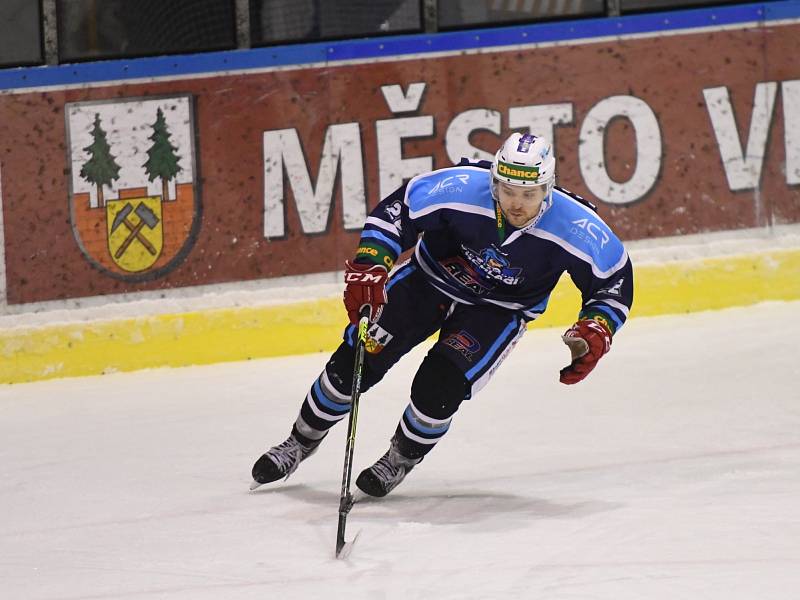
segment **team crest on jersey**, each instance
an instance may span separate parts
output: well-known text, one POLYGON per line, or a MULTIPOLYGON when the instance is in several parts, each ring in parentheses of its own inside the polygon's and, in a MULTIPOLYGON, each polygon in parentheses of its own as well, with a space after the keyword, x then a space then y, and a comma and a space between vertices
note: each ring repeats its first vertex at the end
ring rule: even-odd
POLYGON ((377 324, 373 324, 368 330, 365 345, 365 350, 371 354, 377 354, 382 351, 387 344, 393 339, 393 336, 377 324))
POLYGON ((70 214, 73 233, 83 254, 94 266, 114 278, 132 281, 152 280, 166 274, 182 262, 194 243, 200 220, 200 200, 198 191, 192 97, 187 95, 170 97, 137 98, 109 101, 67 103, 66 110, 68 159, 71 168, 70 191, 70 214))
POLYGON ((482 278, 488 280, 502 283, 508 285, 516 285, 524 281, 521 276, 522 268, 511 267, 507 254, 501 251, 494 245, 492 245, 477 252, 462 244, 462 251, 467 260, 471 263, 482 278))

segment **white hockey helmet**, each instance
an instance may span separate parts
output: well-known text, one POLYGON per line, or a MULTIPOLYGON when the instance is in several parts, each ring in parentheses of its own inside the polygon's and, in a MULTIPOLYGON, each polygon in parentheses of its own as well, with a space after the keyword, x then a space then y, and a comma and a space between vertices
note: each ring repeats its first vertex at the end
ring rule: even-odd
POLYGON ((555 172, 556 162, 551 145, 545 138, 529 134, 512 133, 497 152, 492 163, 491 172, 494 181, 516 186, 546 186, 546 192, 549 196, 555 181, 555 172))

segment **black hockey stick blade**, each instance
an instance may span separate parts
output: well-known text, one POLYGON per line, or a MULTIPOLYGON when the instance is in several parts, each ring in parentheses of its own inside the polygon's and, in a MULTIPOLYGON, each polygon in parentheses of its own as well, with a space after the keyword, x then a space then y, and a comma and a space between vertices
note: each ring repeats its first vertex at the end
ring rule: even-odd
POLYGON ((361 532, 359 530, 355 535, 352 540, 348 542, 344 542, 341 548, 337 552, 336 558, 342 560, 343 560, 349 557, 359 537, 361 532))
POLYGON ((349 493, 344 497, 340 501, 338 526, 337 530, 336 553, 336 557, 340 559, 343 550, 348 544, 345 540, 345 532, 347 516, 354 503, 353 496, 349 493))

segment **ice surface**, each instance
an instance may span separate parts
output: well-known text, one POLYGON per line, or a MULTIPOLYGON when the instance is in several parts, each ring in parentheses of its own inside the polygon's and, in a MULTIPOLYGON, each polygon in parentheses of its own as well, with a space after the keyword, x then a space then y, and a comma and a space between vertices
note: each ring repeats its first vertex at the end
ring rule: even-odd
MULTIPOLYGON (((321 449, 286 482, 248 491, 251 463, 270 445, 284 440, 307 388, 326 360, 325 354, 183 369, 170 369, 0 387, 0 597, 11 600, 144 599, 226 600, 230 599, 459 598, 766 600, 796 598, 800 590, 800 404, 798 350, 800 301, 682 316, 632 319, 615 340, 612 350, 586 382, 570 387, 557 384, 557 373, 569 354, 556 329, 531 330, 485 390, 462 407, 447 437, 393 494, 384 499, 357 503, 349 516, 348 537, 361 536, 347 561, 333 559, 345 426, 340 424, 321 449)), ((405 405, 411 377, 424 352, 423 347, 405 359, 362 402, 355 458, 356 473, 381 455, 405 405)))

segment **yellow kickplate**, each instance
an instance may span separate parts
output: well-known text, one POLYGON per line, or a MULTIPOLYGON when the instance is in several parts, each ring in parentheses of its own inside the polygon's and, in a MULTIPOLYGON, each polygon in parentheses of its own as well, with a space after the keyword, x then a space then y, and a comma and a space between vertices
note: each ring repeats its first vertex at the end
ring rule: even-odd
MULTIPOLYGON (((16 383, 59 377, 89 375, 160 367, 193 365, 333 350, 338 344, 347 319, 339 297, 277 306, 218 309, 187 313, 11 330, 0 332, 0 383, 16 383)), ((746 305, 768 300, 800 300, 800 250, 780 250, 744 256, 734 256, 635 266, 635 300, 631 317, 691 312, 746 305)), ((532 327, 566 327, 574 321, 580 307, 580 295, 565 275, 552 294, 547 311, 532 327)))

